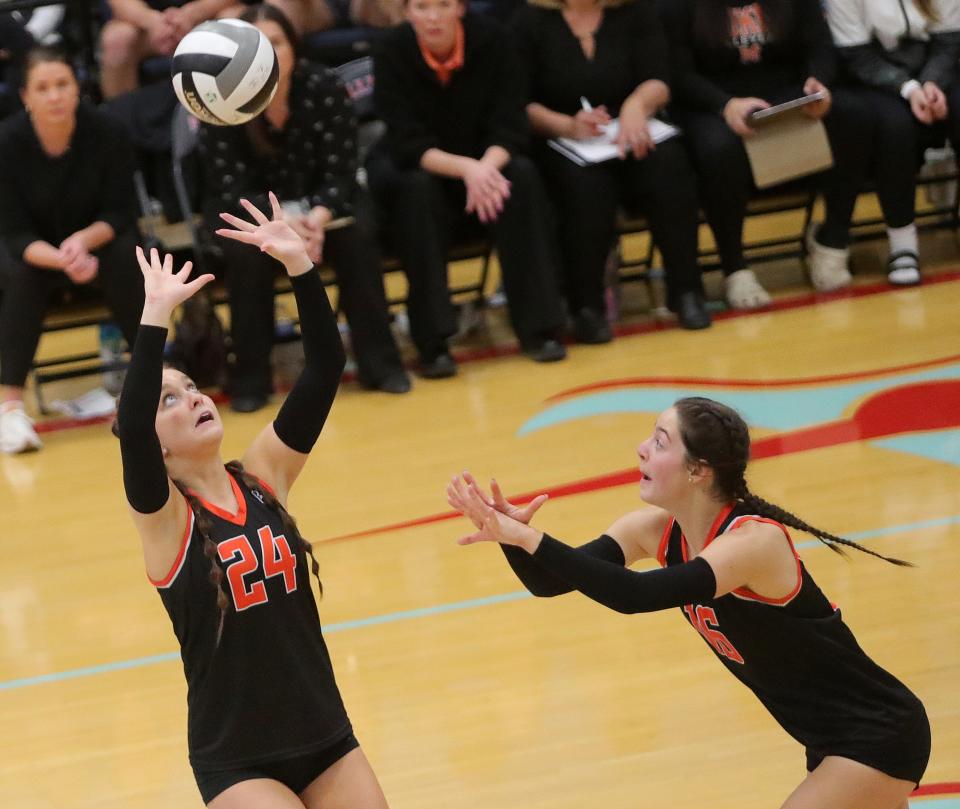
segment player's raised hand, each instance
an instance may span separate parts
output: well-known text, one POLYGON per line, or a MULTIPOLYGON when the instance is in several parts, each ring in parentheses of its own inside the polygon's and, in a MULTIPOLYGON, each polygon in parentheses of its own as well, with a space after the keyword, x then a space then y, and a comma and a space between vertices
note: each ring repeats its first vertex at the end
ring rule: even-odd
POLYGON ((485 500, 476 486, 472 486, 465 480, 466 472, 464 477, 455 476, 447 486, 447 500, 450 505, 469 519, 477 529, 475 533, 461 538, 457 543, 467 545, 479 542, 495 542, 521 547, 532 553, 536 548, 542 536, 540 532, 500 512, 485 500))
POLYGON ((269 198, 272 210, 272 218, 269 218, 247 199, 241 199, 240 203, 250 215, 253 221, 248 221, 228 213, 220 213, 221 218, 234 227, 217 229, 216 233, 221 236, 255 246, 283 264, 291 276, 301 274, 311 269, 313 264, 308 255, 305 241, 284 218, 282 208, 276 196, 269 191, 269 198))
POLYGON ((139 244, 136 248, 136 257, 144 278, 145 301, 142 322, 148 325, 166 326, 174 309, 197 292, 201 288, 214 279, 213 275, 205 274, 193 280, 189 280, 192 265, 190 261, 185 262, 179 271, 174 272, 174 262, 172 254, 166 254, 162 260, 156 248, 151 248, 149 260, 139 244))
POLYGON ((503 494, 499 485, 495 479, 490 480, 490 494, 486 493, 479 485, 474 477, 468 470, 463 473, 464 480, 487 504, 506 516, 524 524, 528 524, 539 509, 547 500, 550 495, 542 494, 537 496, 527 504, 519 506, 508 501, 503 494))

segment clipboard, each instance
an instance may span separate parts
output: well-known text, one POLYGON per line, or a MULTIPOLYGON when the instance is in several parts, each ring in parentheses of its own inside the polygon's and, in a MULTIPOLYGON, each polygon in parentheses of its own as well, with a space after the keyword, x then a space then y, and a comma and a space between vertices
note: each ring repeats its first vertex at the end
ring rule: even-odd
POLYGON ((743 139, 756 186, 761 190, 797 178, 821 172, 834 166, 833 155, 823 122, 800 113, 797 106, 788 111, 769 118, 756 127, 753 135, 743 139))
POLYGON ((789 111, 823 100, 827 96, 822 90, 814 93, 763 109, 752 112, 749 117, 750 123, 757 123, 777 116, 789 111))

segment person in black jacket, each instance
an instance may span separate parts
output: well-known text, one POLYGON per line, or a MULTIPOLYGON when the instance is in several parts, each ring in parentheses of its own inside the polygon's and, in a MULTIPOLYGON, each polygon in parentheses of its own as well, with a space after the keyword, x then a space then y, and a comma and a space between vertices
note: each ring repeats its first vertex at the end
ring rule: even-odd
POLYGON ((565 295, 574 318, 575 336, 586 343, 606 342, 613 337, 605 316, 604 273, 607 257, 614 240, 618 204, 641 209, 649 220, 653 237, 664 258, 669 307, 678 313, 681 325, 692 330, 709 326, 697 261, 698 204, 695 175, 682 144, 676 138, 654 145, 647 123, 669 101, 669 62, 665 38, 651 0, 616 1, 574 0, 531 0, 531 4, 519 10, 513 21, 530 83, 530 102, 526 108, 533 129, 539 136, 535 154, 559 213, 565 295), (582 167, 549 147, 546 138, 588 139, 598 135, 611 118, 618 118, 621 158, 582 167))
POLYGON ((243 199, 244 218, 224 213, 228 227, 217 232, 281 263, 292 285, 301 321, 306 365, 271 423, 261 430, 239 460, 224 464, 220 454, 224 430, 217 407, 185 373, 163 366, 163 349, 172 312, 214 277, 208 274, 190 280, 191 262, 174 272, 173 256, 135 250, 147 294, 113 430, 120 440, 124 487, 130 514, 141 541, 146 572, 167 611, 180 647, 187 686, 187 744, 190 761, 203 803, 224 809, 349 806, 387 809, 386 799, 354 733, 336 682, 310 582, 311 569, 319 581, 317 560, 287 509, 288 496, 308 460, 333 405, 345 359, 334 313, 305 242, 286 221, 277 197, 269 193, 270 217, 243 199))
POLYGON ((870 107, 877 123, 875 172, 877 192, 887 225, 890 249, 887 268, 890 284, 911 285, 921 281, 917 231, 914 223, 917 167, 925 146, 941 144, 948 136, 955 150, 960 146, 960 75, 957 68, 960 55, 960 3, 955 0, 871 0, 868 4, 859 0, 827 0, 826 7, 831 31, 845 70, 845 77, 870 107))
POLYGON ((390 216, 391 236, 409 281, 408 307, 411 335, 421 357, 421 373, 428 378, 451 376, 457 371, 446 342, 456 329, 456 318, 447 287, 447 250, 455 236, 477 223, 491 229, 498 251, 511 322, 525 352, 538 362, 563 359, 566 349, 557 339, 563 316, 558 286, 556 254, 542 183, 533 163, 523 153, 527 146, 524 84, 516 51, 507 31, 495 20, 467 13, 462 0, 407 0, 407 22, 387 32, 375 53, 375 109, 388 128, 367 164, 372 191, 390 216))
POLYGON ((855 202, 866 175, 871 151, 872 125, 867 106, 851 93, 832 88, 836 74, 836 58, 819 0, 660 0, 661 15, 671 41, 675 74, 673 87, 676 112, 697 165, 703 206, 716 240, 724 274, 727 301, 733 308, 748 309, 766 305, 771 299, 746 264, 743 253, 742 236, 746 208, 755 187, 743 141, 754 133, 749 123, 750 113, 805 94, 823 92, 826 98, 803 109, 805 113, 824 122, 834 158, 834 167, 819 180, 826 204, 826 222, 805 234, 812 285, 821 292, 847 287, 851 280, 848 265, 849 226, 855 202))
POLYGON ((67 58, 56 50, 39 45, 26 58, 22 97, 26 108, 0 124, 0 282, 4 291, 0 308, 0 451, 11 453, 40 448, 41 443, 23 409, 23 388, 39 342, 49 291, 65 282, 80 285, 97 282, 129 345, 133 343, 144 292, 130 260, 137 237, 133 148, 120 124, 88 104, 80 103, 77 79, 67 58))
MULTIPOLYGON (((236 208, 236 200, 244 196, 262 206, 265 200, 261 188, 273 187, 284 202, 287 221, 308 244, 314 261, 328 260, 335 270, 342 306, 350 326, 360 383, 369 388, 391 393, 404 393, 411 388, 389 325, 372 203, 357 181, 357 121, 343 85, 331 69, 297 58, 300 39, 282 12, 265 4, 249 9, 242 18, 259 26, 275 48, 280 66, 279 88, 266 110, 251 122, 241 127, 202 126, 199 140, 204 172, 204 219, 209 228, 217 227, 219 210, 236 208)), ((275 268, 270 258, 230 243, 224 244, 235 360, 230 379, 231 407, 246 413, 263 407, 272 389, 270 358, 275 322, 273 291, 275 268)))

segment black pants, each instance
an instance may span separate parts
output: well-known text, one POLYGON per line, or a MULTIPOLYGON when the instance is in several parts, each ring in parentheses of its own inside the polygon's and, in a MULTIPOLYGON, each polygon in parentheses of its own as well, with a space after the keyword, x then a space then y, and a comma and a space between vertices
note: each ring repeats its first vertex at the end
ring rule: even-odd
POLYGON ((942 144, 948 137, 955 148, 960 147, 960 80, 943 89, 947 99, 949 114, 947 120, 930 125, 921 124, 914 116, 908 103, 898 95, 871 88, 857 86, 849 90, 867 105, 875 123, 875 155, 872 168, 877 187, 877 193, 887 225, 894 228, 907 226, 914 221, 915 209, 916 175, 925 148, 942 144))
POLYGON ((562 156, 545 144, 538 150, 537 157, 558 212, 565 294, 572 313, 588 308, 601 313, 604 309, 604 266, 614 240, 617 210, 620 206, 643 213, 648 219, 653 239, 663 255, 669 299, 673 301, 681 293, 702 289, 697 261, 698 202, 695 176, 683 146, 675 139, 661 144, 643 159, 614 160, 583 167, 562 156))
MULTIPOLYGON (((447 253, 454 241, 480 225, 475 218, 465 214, 465 187, 461 181, 438 177, 420 169, 401 171, 384 152, 376 150, 367 167, 372 191, 384 212, 387 235, 398 254, 409 285, 407 305, 412 339, 422 357, 432 358, 445 349, 445 340, 456 332, 456 314, 449 296, 447 277, 447 253)), ((489 229, 498 252, 511 323, 521 341, 554 335, 562 325, 563 313, 558 288, 556 252, 541 179, 531 159, 517 155, 501 172, 511 184, 511 193, 501 214, 489 229)))
MULTIPOLYGON (((369 197, 359 193, 355 213, 355 224, 326 232, 323 249, 325 261, 331 264, 336 275, 341 307, 347 319, 361 383, 373 386, 390 373, 402 369, 400 355, 389 326, 389 315, 383 287, 381 263, 369 197)), ((235 396, 267 394, 273 389, 270 359, 275 330, 274 281, 279 266, 275 259, 246 245, 220 238, 227 269, 226 278, 231 314, 231 331, 235 360, 231 375, 231 393, 235 396)))
MULTIPOLYGON (((0 308, 0 384, 19 387, 24 385, 38 345, 50 292, 58 286, 70 283, 63 272, 41 269, 27 264, 19 257, 13 257, 4 246, 0 251, 0 281, 4 290, 0 308)), ((110 242, 94 252, 99 261, 98 277, 93 283, 102 290, 106 303, 116 319, 129 345, 134 343, 144 302, 143 278, 138 268, 134 251, 139 236, 134 228, 120 233, 110 242)))
MULTIPOLYGON (((741 137, 731 130, 720 114, 686 110, 677 110, 698 173, 703 208, 715 238, 724 273, 728 275, 746 267, 743 251, 743 225, 748 203, 756 191, 748 158, 741 137)), ((833 106, 823 121, 834 157, 834 167, 812 180, 823 193, 827 216, 818 234, 818 240, 827 246, 841 248, 848 244, 850 222, 855 202, 868 173, 873 133, 873 121, 865 102, 855 94, 839 89, 833 93, 833 106)), ((785 90, 780 97, 766 98, 772 105, 799 94, 793 90, 785 90)))

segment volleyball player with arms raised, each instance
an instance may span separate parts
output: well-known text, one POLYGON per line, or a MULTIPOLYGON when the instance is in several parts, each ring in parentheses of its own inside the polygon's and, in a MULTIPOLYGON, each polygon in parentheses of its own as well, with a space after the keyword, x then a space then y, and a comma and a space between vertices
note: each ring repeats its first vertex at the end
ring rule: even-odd
POLYGON ((214 809, 387 809, 378 781, 356 740, 336 684, 309 580, 307 553, 317 576, 317 562, 286 509, 288 495, 325 423, 346 361, 336 322, 321 281, 300 237, 284 222, 277 198, 271 194, 272 220, 247 201, 242 201, 253 222, 223 214, 231 226, 218 234, 254 246, 282 263, 290 277, 301 319, 305 368, 272 422, 261 431, 239 461, 224 465, 219 454, 224 429, 215 405, 184 373, 163 366, 162 354, 172 311, 213 278, 207 275, 188 282, 190 263, 174 274, 172 256, 136 253, 144 278, 146 302, 118 410, 116 429, 120 439, 126 495, 142 542, 147 574, 161 595, 179 641, 188 687, 188 745, 191 764, 204 802, 214 809))

